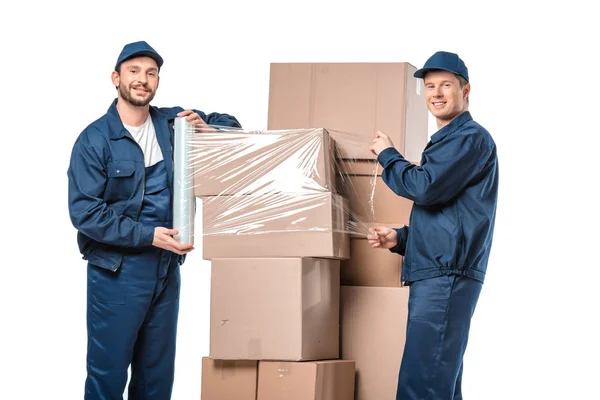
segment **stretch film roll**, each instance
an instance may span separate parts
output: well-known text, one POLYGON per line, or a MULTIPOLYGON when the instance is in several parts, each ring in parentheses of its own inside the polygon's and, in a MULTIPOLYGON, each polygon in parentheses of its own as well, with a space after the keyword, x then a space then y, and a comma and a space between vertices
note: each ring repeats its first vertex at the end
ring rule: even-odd
POLYGON ((190 161, 191 153, 187 147, 190 146, 193 130, 188 122, 183 118, 175 118, 174 147, 174 183, 173 224, 173 228, 179 230, 178 234, 173 237, 181 243, 188 244, 194 244, 194 223, 195 201, 193 186, 193 169, 190 161))

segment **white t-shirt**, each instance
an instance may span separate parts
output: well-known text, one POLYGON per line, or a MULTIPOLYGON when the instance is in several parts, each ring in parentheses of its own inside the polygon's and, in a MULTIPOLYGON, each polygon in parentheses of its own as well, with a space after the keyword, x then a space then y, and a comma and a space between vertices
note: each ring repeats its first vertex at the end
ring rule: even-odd
POLYGON ((129 126, 124 124, 124 126, 130 133, 142 149, 144 156, 145 166, 148 167, 153 165, 163 160, 163 155, 157 140, 155 129, 149 114, 148 117, 144 124, 138 127, 129 126))

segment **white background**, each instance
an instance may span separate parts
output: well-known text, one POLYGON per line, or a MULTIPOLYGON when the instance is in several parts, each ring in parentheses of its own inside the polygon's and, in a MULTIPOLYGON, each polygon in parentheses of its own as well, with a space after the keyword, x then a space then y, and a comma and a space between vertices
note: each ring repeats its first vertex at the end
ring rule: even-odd
MULTIPOLYGON (((437 49, 458 52, 469 68, 472 86, 471 115, 491 132, 497 142, 501 173, 497 225, 487 280, 472 324, 471 337, 465 360, 464 389, 465 399, 600 399, 598 384, 600 351, 597 327, 600 311, 597 286, 600 278, 597 189, 599 180, 597 111, 600 91, 597 57, 598 37, 596 13, 579 1, 501 2, 371 1, 349 5, 350 1, 280 1, 272 6, 263 1, 221 1, 207 2, 76 2, 4 2, 0 9, 0 116, 3 226, 0 298, 0 399, 82 399, 85 374, 86 331, 85 327, 86 267, 76 248, 76 232, 69 220, 67 204, 67 169, 72 145, 80 131, 105 112, 116 94, 109 77, 123 44, 146 39, 165 59, 155 104, 231 113, 247 128, 267 129, 269 62, 312 61, 408 61, 419 68, 437 49)), ((200 399, 201 357, 208 354, 210 271, 199 244, 182 269, 182 288, 174 400, 200 399)))

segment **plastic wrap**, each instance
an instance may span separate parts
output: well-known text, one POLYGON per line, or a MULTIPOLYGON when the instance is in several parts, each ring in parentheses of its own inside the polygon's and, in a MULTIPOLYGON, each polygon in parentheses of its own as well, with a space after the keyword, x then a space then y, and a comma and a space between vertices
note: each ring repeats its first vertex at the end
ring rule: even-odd
POLYGON ((195 204, 193 172, 193 166, 190 159, 194 145, 193 140, 194 129, 191 128, 189 123, 183 118, 177 118, 175 122, 174 145, 173 153, 174 161, 173 205, 173 227, 178 230, 178 234, 173 237, 181 243, 188 244, 194 244, 194 230, 195 204))
POLYGON ((355 135, 324 129, 297 129, 270 131, 251 131, 207 125, 178 124, 185 132, 175 135, 186 139, 185 147, 187 151, 176 164, 183 174, 177 190, 181 195, 175 202, 180 224, 176 226, 182 233, 193 232, 193 220, 190 216, 190 187, 194 196, 202 198, 203 218, 202 234, 206 237, 212 235, 257 235, 300 232, 325 232, 364 236, 376 218, 372 202, 379 167, 375 160, 350 160, 338 150, 336 143, 343 139, 346 149, 349 144, 369 148, 371 143, 355 135), (364 185, 358 190, 352 183, 351 176, 360 175, 369 180, 366 194, 364 185), (350 206, 348 198, 359 198, 363 199, 350 206))

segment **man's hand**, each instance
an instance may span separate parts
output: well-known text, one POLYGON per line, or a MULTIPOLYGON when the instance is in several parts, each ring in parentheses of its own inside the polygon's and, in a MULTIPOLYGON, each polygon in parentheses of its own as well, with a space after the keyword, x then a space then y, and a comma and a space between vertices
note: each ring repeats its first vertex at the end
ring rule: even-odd
POLYGON ((366 237, 373 248, 378 248, 389 249, 395 247, 398 243, 398 237, 397 232, 393 229, 386 227, 375 227, 369 229, 369 233, 366 237))
POLYGON ((191 124, 195 125, 206 124, 198 114, 191 110, 186 110, 177 114, 178 117, 186 117, 186 121, 191 124))
POLYGON ((216 129, 206 124, 206 123, 198 114, 191 110, 186 110, 177 114, 178 117, 186 117, 186 121, 192 125, 200 125, 196 128, 201 132, 211 132, 216 131, 216 129))
POLYGON ((370 147, 371 152, 377 156, 382 151, 386 149, 394 146, 390 138, 381 131, 378 130, 373 141, 373 145, 370 147))
POLYGON ((154 239, 152 245, 159 248, 173 252, 177 254, 182 255, 188 253, 194 249, 193 245, 189 244, 181 244, 171 236, 178 234, 178 230, 174 229, 169 229, 162 227, 156 227, 154 231, 154 239))

